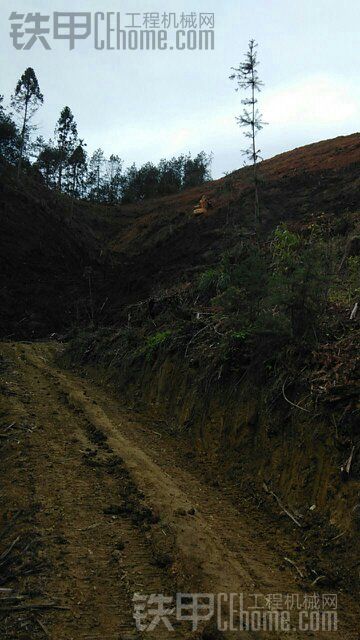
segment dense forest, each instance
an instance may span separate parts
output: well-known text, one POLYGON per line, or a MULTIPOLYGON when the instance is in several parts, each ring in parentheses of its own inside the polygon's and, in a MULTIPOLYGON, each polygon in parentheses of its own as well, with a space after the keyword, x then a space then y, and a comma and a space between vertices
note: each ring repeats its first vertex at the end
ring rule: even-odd
POLYGON ((41 135, 36 135, 36 127, 31 120, 44 101, 35 72, 30 66, 25 71, 18 82, 11 98, 11 109, 4 109, 4 96, 0 94, 0 155, 9 163, 17 166, 35 179, 40 180, 47 186, 74 197, 100 203, 114 204, 136 202, 148 198, 172 194, 187 188, 200 185, 210 178, 211 156, 202 151, 192 158, 190 153, 167 159, 161 159, 157 165, 151 162, 147 162, 139 167, 134 164, 126 168, 122 159, 116 154, 112 154, 107 158, 100 147, 89 156, 86 150, 86 142, 78 135, 78 127, 71 109, 67 105, 62 109, 54 130, 54 138, 46 141, 41 135))

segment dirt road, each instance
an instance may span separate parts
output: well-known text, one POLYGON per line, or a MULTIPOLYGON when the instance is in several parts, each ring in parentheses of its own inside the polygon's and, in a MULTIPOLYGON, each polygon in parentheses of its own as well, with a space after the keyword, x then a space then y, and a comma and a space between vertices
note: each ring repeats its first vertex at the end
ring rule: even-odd
MULTIPOLYGON (((279 529, 249 512, 229 499, 225 488, 210 482, 204 469, 184 445, 133 409, 126 408, 111 395, 90 381, 58 368, 54 363, 54 356, 61 347, 53 344, 2 344, 0 364, 3 376, 0 439, 0 455, 2 467, 0 549, 0 638, 50 638, 54 640, 156 638, 219 638, 244 636, 238 630, 218 635, 203 622, 195 632, 189 622, 176 620, 175 612, 166 616, 174 630, 170 630, 162 620, 152 629, 137 630, 134 618, 134 594, 161 594, 175 598, 176 592, 216 594, 244 593, 246 607, 255 606, 255 595, 283 594, 284 599, 289 594, 303 598, 308 594, 323 596, 323 591, 306 579, 297 563, 295 542, 292 556, 286 560, 278 540, 279 529)), ((253 630, 247 635, 258 638, 358 638, 358 607, 347 594, 339 594, 339 631, 300 630, 293 617, 290 631, 253 630)), ((157 621, 149 612, 144 627, 157 621)), ((228 620, 229 608, 225 603, 222 621, 228 620)), ((294 605, 291 615, 297 620, 299 613, 294 605)))

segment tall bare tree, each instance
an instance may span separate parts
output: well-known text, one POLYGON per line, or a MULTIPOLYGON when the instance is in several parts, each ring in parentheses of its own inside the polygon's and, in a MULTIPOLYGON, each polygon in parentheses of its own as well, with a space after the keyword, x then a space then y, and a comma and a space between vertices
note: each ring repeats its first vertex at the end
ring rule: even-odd
POLYGON ((257 149, 256 138, 257 134, 263 127, 266 123, 262 119, 263 117, 257 107, 258 100, 256 94, 260 92, 263 85, 259 78, 257 67, 259 63, 257 59, 257 44, 254 39, 251 39, 243 62, 240 63, 238 67, 232 67, 233 74, 230 75, 230 79, 235 80, 237 84, 236 91, 243 90, 250 90, 250 95, 242 99, 241 102, 244 106, 242 113, 236 119, 240 127, 246 128, 244 135, 251 140, 249 147, 243 150, 243 154, 252 162, 253 168, 254 194, 254 211, 255 221, 258 221, 260 216, 258 174, 258 162, 261 158, 260 153, 260 149, 257 149))

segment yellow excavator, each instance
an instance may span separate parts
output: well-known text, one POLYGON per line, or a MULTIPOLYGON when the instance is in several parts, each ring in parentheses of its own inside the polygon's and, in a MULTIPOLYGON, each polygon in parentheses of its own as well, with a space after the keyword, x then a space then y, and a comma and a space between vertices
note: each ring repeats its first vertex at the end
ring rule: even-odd
POLYGON ((195 209, 193 211, 193 215, 196 216, 201 215, 207 212, 208 209, 212 207, 211 203, 205 195, 203 195, 195 209))

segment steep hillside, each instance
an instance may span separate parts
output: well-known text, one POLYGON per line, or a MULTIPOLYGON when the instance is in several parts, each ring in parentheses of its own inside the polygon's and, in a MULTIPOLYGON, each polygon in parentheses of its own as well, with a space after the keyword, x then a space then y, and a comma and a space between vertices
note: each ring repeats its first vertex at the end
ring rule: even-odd
MULTIPOLYGON (((192 273, 214 263, 222 252, 253 234, 253 220, 251 176, 249 169, 244 168, 221 179, 176 195, 117 208, 121 229, 110 243, 118 264, 111 287, 119 297, 134 301, 140 297, 153 296, 160 287, 178 284, 192 278, 192 273), (205 216, 193 217, 192 213, 203 192, 212 201, 212 207, 205 216)), ((298 148, 265 161, 260 166, 262 219, 258 232, 263 239, 278 223, 286 221, 296 228, 303 228, 322 213, 331 220, 344 220, 344 213, 357 211, 360 207, 360 133, 298 148)))
POLYGON ((90 313, 89 279, 86 269, 98 272, 101 268, 99 243, 86 220, 80 218, 79 205, 74 206, 69 199, 50 192, 40 184, 25 178, 19 183, 11 170, 3 170, 0 191, 0 252, 1 256, 0 271, 0 335, 31 338, 64 331, 81 319, 89 321, 90 313))
MULTIPOLYGON (((108 324, 120 317, 127 304, 156 297, 162 289, 187 285, 199 271, 214 264, 224 252, 251 238, 254 234, 251 177, 247 167, 220 179, 175 195, 130 205, 108 207, 82 202, 73 202, 68 198, 49 191, 42 185, 25 178, 19 183, 11 172, 2 168, 0 202, 1 246, 1 271, 0 290, 2 315, 0 328, 2 335, 27 336, 43 336, 67 330, 77 322, 85 324, 93 318, 108 324), (206 215, 195 218, 192 213, 203 192, 213 203, 206 215)), ((299 148, 263 162, 260 167, 262 220, 257 230, 258 236, 264 240, 280 221, 287 221, 294 228, 304 228, 321 214, 342 226, 346 236, 346 212, 357 212, 360 205, 360 133, 299 148)))

